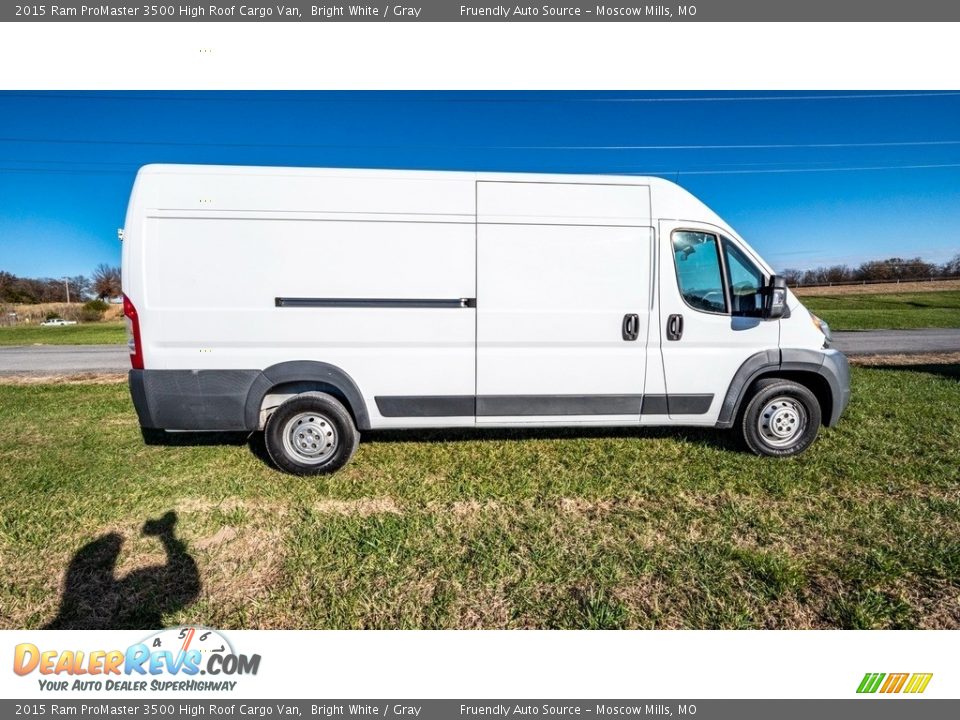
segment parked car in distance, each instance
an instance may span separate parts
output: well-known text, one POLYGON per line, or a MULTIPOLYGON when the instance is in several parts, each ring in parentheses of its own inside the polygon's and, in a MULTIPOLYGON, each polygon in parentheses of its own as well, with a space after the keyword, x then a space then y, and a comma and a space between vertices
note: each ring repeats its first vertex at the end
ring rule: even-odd
POLYGON ((61 319, 62 318, 53 318, 40 323, 41 326, 48 327, 57 327, 75 325, 77 324, 77 321, 61 319))
POLYGON ((123 237, 122 278, 131 362, 129 384, 140 424, 146 431, 263 431, 267 450, 279 469, 304 475, 332 472, 350 460, 363 431, 394 428, 670 425, 733 428, 758 455, 784 457, 802 452, 813 443, 821 426, 836 424, 850 399, 846 357, 830 346, 829 328, 806 309, 767 263, 715 213, 679 185, 654 177, 168 165, 141 168, 129 202, 123 237))

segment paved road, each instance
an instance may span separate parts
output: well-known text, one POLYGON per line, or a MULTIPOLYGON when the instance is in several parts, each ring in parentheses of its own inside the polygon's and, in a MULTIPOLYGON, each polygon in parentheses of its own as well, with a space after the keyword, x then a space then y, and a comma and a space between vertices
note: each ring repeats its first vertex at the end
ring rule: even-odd
POLYGON ((932 353, 947 353, 960 352, 960 328, 945 329, 897 330, 879 330, 848 332, 833 332, 834 347, 850 355, 932 353))
MULTIPOLYGON (((55 346, 38 346, 0 347, 0 374, 57 374, 87 372, 126 372, 130 366, 127 348, 123 345, 55 346)), ((939 352, 960 352, 960 329, 928 329, 922 330, 834 332, 834 346, 850 355, 879 354, 901 354, 939 352)))
POLYGON ((0 374, 57 374, 87 372, 125 372, 130 369, 129 351, 125 345, 81 345, 43 346, 24 346, 0 347, 0 374))

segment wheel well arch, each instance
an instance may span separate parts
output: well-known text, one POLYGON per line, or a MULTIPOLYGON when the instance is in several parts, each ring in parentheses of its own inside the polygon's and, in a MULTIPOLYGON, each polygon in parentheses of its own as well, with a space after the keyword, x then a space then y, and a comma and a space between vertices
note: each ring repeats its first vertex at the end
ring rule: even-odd
POLYGON ((817 400, 821 410, 821 415, 825 423, 831 416, 833 405, 833 397, 829 383, 825 377, 812 370, 793 370, 771 369, 752 378, 748 388, 737 408, 737 417, 749 400, 751 388, 760 380, 773 378, 793 381, 805 387, 813 393, 817 400))
POLYGON ((798 382, 813 392, 820 405, 825 425, 830 425, 834 420, 835 403, 842 401, 836 377, 824 372, 824 355, 822 351, 788 348, 759 351, 745 360, 732 378, 721 406, 716 425, 721 428, 733 427, 743 406, 748 400, 752 388, 757 380, 768 378, 782 378, 798 382))
POLYGON ((252 430, 262 428, 263 413, 278 405, 287 397, 303 392, 318 391, 327 393, 338 399, 345 407, 359 430, 369 430, 370 423, 365 401, 357 385, 345 371, 331 364, 317 361, 289 361, 268 367, 259 374, 248 393, 245 405, 245 418, 247 427, 252 430))
POLYGON ((258 420, 258 430, 265 426, 267 417, 281 404, 291 397, 308 392, 321 392, 336 398, 347 410, 356 425, 357 420, 356 416, 347 397, 340 388, 327 382, 309 380, 305 381, 294 381, 284 382, 273 386, 264 394, 260 404, 258 420))

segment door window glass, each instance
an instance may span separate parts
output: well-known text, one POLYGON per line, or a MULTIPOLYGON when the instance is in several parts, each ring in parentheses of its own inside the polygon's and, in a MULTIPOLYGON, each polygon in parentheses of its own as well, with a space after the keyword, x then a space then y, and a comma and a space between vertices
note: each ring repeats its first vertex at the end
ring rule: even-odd
POLYGON ((679 288, 686 303, 695 309, 715 313, 726 313, 727 308, 721 269, 719 242, 717 236, 707 233, 688 231, 675 231, 672 236, 673 248, 679 288))
POLYGON ((764 282, 764 274, 749 259, 746 254, 725 237, 723 243, 725 254, 732 314, 742 316, 760 316, 762 312, 761 292, 764 282))

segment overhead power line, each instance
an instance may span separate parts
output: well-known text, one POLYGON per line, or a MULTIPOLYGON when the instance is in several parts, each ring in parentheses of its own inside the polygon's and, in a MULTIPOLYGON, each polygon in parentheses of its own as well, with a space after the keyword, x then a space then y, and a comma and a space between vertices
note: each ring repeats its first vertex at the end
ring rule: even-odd
MULTIPOLYGON (((6 158, 0 157, 0 165, 14 165, 26 168, 36 165, 48 165, 64 167, 65 169, 78 168, 82 169, 92 166, 111 168, 119 170, 135 170, 141 168, 144 163, 133 161, 105 161, 84 159, 70 160, 52 160, 48 159, 15 157, 6 158)), ((711 163, 694 166, 679 171, 688 173, 698 171, 749 168, 765 168, 790 169, 798 164, 785 161, 768 161, 766 162, 739 162, 711 163)), ((835 168, 844 164, 833 159, 833 161, 806 161, 803 167, 815 167, 835 168)), ((676 164, 663 164, 658 167, 648 166, 643 174, 654 172, 674 173, 678 171, 676 164)), ((591 172, 620 173, 629 174, 639 172, 631 168, 620 168, 607 166, 601 171, 591 172)), ((324 167, 315 165, 296 165, 303 168, 324 167)), ((179 164, 172 160, 169 164, 179 164)))
POLYGON ((758 144, 713 144, 661 145, 612 145, 550 146, 492 146, 484 149, 543 150, 689 150, 744 149, 766 149, 865 148, 928 146, 947 146, 960 145, 960 140, 929 140, 921 141, 857 142, 819 143, 780 143, 758 144))
POLYGON ((744 174, 779 174, 802 173, 829 172, 873 171, 890 170, 935 169, 944 168, 960 168, 960 163, 933 163, 931 164, 884 165, 872 165, 841 167, 819 167, 801 168, 767 169, 719 170, 694 170, 690 171, 678 170, 677 175, 721 175, 744 174))
POLYGON ((610 98, 605 100, 611 102, 728 102, 741 101, 752 102, 775 101, 790 101, 874 99, 889 99, 927 97, 946 97, 959 96, 960 92, 951 91, 941 92, 858 93, 823 95, 789 95, 767 96, 717 96, 699 97, 693 96, 673 98, 669 97, 643 98, 610 98))
POLYGON ((416 95, 417 91, 393 91, 351 92, 323 91, 313 95, 307 90, 302 97, 273 95, 274 91, 245 91, 250 94, 232 94, 239 91, 220 91, 214 94, 183 94, 123 92, 14 92, 0 93, 0 101, 5 97, 39 99, 52 98, 78 98, 92 100, 125 100, 212 102, 309 103, 359 103, 382 102, 386 95, 393 102, 416 103, 448 103, 487 104, 491 103, 522 104, 647 103, 709 103, 817 101, 862 100, 951 97, 960 96, 960 91, 881 92, 781 95, 644 96, 640 97, 606 96, 602 97, 573 97, 552 91, 542 91, 538 94, 465 95, 452 91, 436 91, 430 95, 416 95))
MULTIPOLYGON (((558 170, 545 172, 547 174, 598 174, 636 176, 651 176, 671 178, 700 175, 792 174, 803 173, 914 170, 960 168, 960 163, 933 163, 931 164, 874 165, 836 167, 816 167, 771 169, 767 168, 707 170, 652 170, 644 171, 584 170, 575 172, 558 170)), ((0 173, 11 174, 21 173, 79 175, 131 175, 136 169, 136 165, 127 170, 69 168, 48 168, 0 167, 0 173)), ((490 170, 484 172, 519 172, 516 170, 490 170)))
POLYGON ((685 150, 810 149, 820 148, 827 149, 942 146, 960 146, 959 139, 906 141, 808 143, 716 144, 609 145, 520 145, 394 144, 376 144, 244 143, 202 142, 155 140, 131 140, 7 137, 0 137, 0 142, 6 143, 170 147, 254 148, 297 149, 334 149, 439 150, 529 150, 588 151, 661 150, 685 150))

